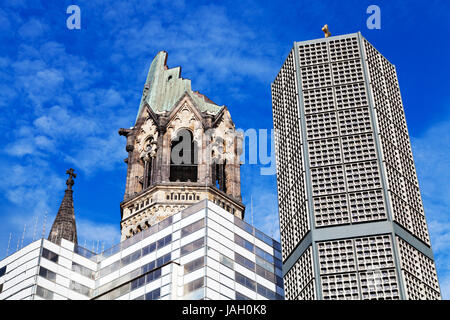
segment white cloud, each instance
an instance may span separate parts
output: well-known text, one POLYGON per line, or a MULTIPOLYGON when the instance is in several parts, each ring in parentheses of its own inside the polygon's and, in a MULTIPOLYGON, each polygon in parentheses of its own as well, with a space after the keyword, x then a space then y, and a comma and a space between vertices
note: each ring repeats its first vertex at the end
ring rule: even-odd
POLYGON ((46 24, 35 18, 32 18, 27 22, 20 27, 18 31, 19 35, 26 40, 33 39, 37 38, 41 36, 48 30, 48 26, 46 24))
POLYGON ((78 115, 64 107, 58 106, 54 106, 46 110, 46 114, 34 120, 33 124, 34 124, 38 132, 55 138, 60 140, 70 138, 87 137, 94 133, 98 127, 98 122, 88 116, 84 116, 78 115))
POLYGON ((83 147, 79 151, 75 151, 73 155, 66 155, 64 160, 72 164, 89 175, 97 170, 111 170, 125 158, 126 154, 124 146, 124 142, 118 134, 115 132, 106 137, 89 137, 84 140, 83 147))

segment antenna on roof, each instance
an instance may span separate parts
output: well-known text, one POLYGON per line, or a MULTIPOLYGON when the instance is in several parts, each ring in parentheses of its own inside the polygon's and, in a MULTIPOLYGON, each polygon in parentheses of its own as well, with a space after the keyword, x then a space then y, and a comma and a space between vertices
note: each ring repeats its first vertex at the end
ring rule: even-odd
POLYGON ((38 220, 38 215, 36 215, 36 218, 33 230, 33 236, 32 240, 34 243, 34 241, 36 237, 37 226, 38 220))
POLYGON ((251 197, 251 222, 252 226, 254 226, 253 221, 253 207, 252 194, 251 197))
POLYGON ((45 213, 43 223, 42 238, 45 238, 45 233, 46 223, 48 211, 45 211, 45 213))
POLYGON ((21 240, 21 248, 22 250, 24 238, 26 229, 26 225, 25 223, 24 228, 21 240))
POLYGON ((9 253, 11 239, 12 237, 12 233, 10 232, 8 243, 6 254, 7 257, 9 253))
POLYGON ((271 237, 273 240, 274 236, 274 223, 272 223, 271 226, 271 237))

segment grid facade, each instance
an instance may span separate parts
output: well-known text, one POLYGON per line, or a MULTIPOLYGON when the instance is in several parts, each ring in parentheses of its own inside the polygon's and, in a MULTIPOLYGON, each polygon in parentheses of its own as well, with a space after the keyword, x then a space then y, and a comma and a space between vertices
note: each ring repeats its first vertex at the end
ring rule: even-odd
POLYGON ((395 68, 357 32, 347 35, 294 43, 293 47, 271 87, 274 124, 278 195, 286 299, 391 299, 440 298, 434 261, 430 257, 431 247, 395 68), (394 230, 397 225, 412 239, 418 239, 420 250, 428 251, 428 256, 420 252, 427 275, 426 280, 405 269, 398 245, 400 239, 394 230), (377 233, 371 230, 372 226, 383 228, 377 233), (313 294, 301 294, 307 287, 313 294), (342 228, 355 235, 346 236, 342 228), (312 268, 309 272, 300 269, 312 268), (414 288, 411 294, 408 288, 414 288))
POLYGON ((298 51, 299 61, 298 70, 302 85, 300 99, 305 111, 304 121, 297 121, 305 126, 314 210, 314 227, 316 228, 388 219, 385 210, 378 210, 377 214, 373 214, 373 209, 349 204, 363 201, 361 192, 368 190, 380 193, 382 189, 380 171, 377 161, 374 130, 371 120, 360 47, 356 36, 339 39, 310 43, 300 43, 293 49, 298 51))
POLYGON ((317 242, 318 249, 323 299, 327 300, 336 299, 356 300, 363 299, 399 299, 399 291, 397 278, 395 272, 395 267, 392 243, 390 234, 377 236, 329 241, 317 242))
POLYGON ((368 75, 371 93, 374 98, 374 107, 382 149, 382 160, 386 168, 389 195, 393 200, 392 208, 394 220, 424 242, 430 245, 429 235, 424 213, 409 137, 396 71, 394 66, 381 55, 368 41, 363 39, 364 48, 367 59, 368 75))
POLYGON ((302 255, 298 260, 295 265, 291 268, 284 279, 286 296, 287 300, 315 300, 314 287, 314 274, 312 264, 312 251, 310 246, 302 255))
POLYGON ((286 253, 296 247, 310 229, 310 223, 308 215, 308 208, 305 187, 305 174, 303 162, 303 156, 301 151, 303 143, 301 137, 301 129, 298 122, 300 116, 297 95, 297 86, 293 52, 291 52, 287 58, 280 72, 271 86, 272 90, 272 103, 274 107, 273 111, 276 153, 277 170, 278 199, 280 214, 280 235, 288 249, 283 251, 283 259, 287 258, 286 253))
POLYGON ((398 237, 397 242, 399 249, 401 263, 402 273, 404 276, 406 284, 408 298, 413 299, 431 299, 440 298, 440 291, 434 261, 430 259, 417 250, 412 246, 402 239, 398 237))

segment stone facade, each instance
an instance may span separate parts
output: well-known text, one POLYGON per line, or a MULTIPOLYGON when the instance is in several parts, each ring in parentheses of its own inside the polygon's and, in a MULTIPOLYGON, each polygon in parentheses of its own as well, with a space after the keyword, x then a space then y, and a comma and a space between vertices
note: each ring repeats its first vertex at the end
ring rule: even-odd
POLYGON ((180 78, 180 67, 169 69, 166 64, 167 52, 159 52, 151 64, 135 125, 129 129, 120 129, 119 134, 126 137, 126 149, 129 157, 125 161, 128 166, 124 200, 121 204, 121 216, 122 240, 127 238, 178 211, 200 200, 208 199, 220 205, 232 214, 244 218, 244 207, 241 202, 240 181, 240 153, 241 137, 236 131, 228 109, 224 106, 219 106, 200 93, 191 90, 190 80, 180 78))

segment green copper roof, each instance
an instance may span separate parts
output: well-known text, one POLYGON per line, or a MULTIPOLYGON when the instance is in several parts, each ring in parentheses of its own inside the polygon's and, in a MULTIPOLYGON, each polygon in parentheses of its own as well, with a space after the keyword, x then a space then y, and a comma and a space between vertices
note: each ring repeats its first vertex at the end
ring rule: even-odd
POLYGON ((180 78, 181 68, 179 67, 169 69, 166 64, 167 58, 167 52, 160 51, 153 60, 150 67, 144 89, 136 121, 140 115, 146 101, 155 113, 163 113, 170 110, 186 91, 194 101, 201 112, 206 112, 212 114, 217 114, 223 106, 218 106, 206 97, 197 92, 193 92, 191 88, 191 80, 180 78))

